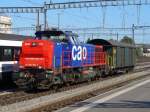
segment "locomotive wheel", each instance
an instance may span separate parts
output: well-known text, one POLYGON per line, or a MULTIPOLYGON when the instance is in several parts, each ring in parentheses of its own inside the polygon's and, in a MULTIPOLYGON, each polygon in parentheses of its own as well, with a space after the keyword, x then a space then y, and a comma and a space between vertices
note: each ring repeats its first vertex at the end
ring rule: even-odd
POLYGON ((53 90, 58 91, 59 87, 59 85, 57 84, 55 85, 53 85, 52 88, 53 90))
POLYGON ((35 78, 31 78, 28 82, 27 87, 28 85, 29 90, 36 90, 37 88, 37 83, 35 78))
POLYGON ((103 75, 102 71, 100 69, 98 72, 97 70, 96 79, 97 79, 101 78, 103 75))
POLYGON ((105 71, 102 71, 101 76, 101 78, 103 78, 107 77, 107 75, 105 71))
POLYGON ((130 70, 126 69, 126 73, 130 72, 128 71, 130 70))
POLYGON ((89 84, 91 82, 91 78, 88 78, 87 81, 89 84))
POLYGON ((70 86, 70 83, 65 83, 65 86, 68 87, 70 86))

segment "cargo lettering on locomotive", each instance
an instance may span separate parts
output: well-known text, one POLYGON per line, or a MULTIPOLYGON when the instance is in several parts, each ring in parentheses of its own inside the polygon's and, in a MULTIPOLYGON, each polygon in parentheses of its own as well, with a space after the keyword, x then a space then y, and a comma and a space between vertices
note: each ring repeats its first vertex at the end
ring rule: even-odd
POLYGON ((72 57, 73 61, 79 60, 77 61, 86 60, 87 54, 87 48, 85 47, 79 46, 75 46, 75 44, 72 48, 72 57))

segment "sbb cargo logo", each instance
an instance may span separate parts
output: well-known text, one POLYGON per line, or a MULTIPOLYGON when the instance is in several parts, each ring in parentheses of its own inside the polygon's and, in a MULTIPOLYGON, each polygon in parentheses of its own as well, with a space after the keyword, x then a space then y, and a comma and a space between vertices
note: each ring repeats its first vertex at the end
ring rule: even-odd
POLYGON ((75 60, 81 61, 82 60, 86 60, 87 56, 87 48, 86 47, 78 46, 73 46, 72 49, 72 58, 75 62, 75 60))

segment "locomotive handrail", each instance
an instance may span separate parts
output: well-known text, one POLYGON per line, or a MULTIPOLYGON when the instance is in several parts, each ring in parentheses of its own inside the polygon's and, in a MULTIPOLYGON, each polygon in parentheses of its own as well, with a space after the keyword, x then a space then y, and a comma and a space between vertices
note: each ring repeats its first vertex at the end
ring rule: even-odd
MULTIPOLYGON (((95 51, 90 51, 88 52, 89 56, 88 55, 86 59, 81 61, 82 64, 81 65, 82 67, 87 66, 97 66, 106 64, 105 57, 106 57, 106 53, 105 53, 102 51, 93 52, 95 51)), ((72 64, 71 66, 72 62, 71 55, 72 51, 63 51, 62 54, 62 68, 64 69, 69 68, 73 68, 72 64), (67 53, 69 54, 64 54, 67 53)))

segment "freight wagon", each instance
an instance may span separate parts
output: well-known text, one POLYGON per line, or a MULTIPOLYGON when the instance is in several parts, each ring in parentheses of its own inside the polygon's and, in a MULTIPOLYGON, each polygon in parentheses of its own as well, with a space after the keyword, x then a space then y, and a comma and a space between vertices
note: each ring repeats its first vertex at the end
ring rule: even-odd
POLYGON ((128 44, 122 43, 112 40, 96 39, 94 39, 88 42, 89 44, 98 45, 102 45, 104 48, 105 53, 106 51, 107 57, 106 55, 107 59, 108 71, 111 72, 115 72, 119 70, 124 70, 128 72, 128 71, 133 69, 135 65, 136 61, 136 54, 135 47, 134 45, 130 45, 128 44))

